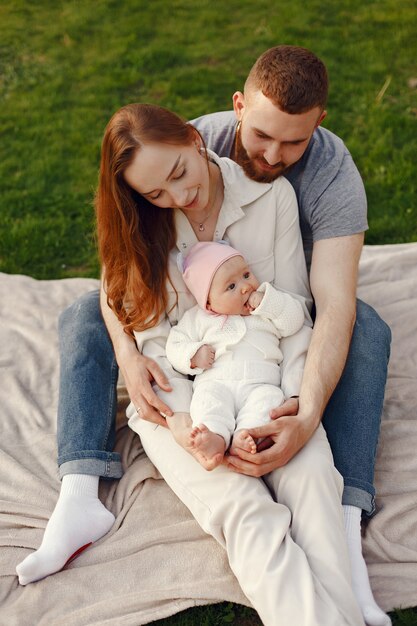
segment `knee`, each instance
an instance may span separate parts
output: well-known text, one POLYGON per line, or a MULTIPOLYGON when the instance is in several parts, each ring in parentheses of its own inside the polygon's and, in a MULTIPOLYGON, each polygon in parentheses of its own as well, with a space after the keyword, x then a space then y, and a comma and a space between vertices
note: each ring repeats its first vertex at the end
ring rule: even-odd
POLYGON ((72 337, 76 336, 79 337, 86 328, 98 325, 102 326, 104 323, 101 315, 98 290, 94 290, 83 295, 65 309, 59 316, 58 325, 60 337, 65 337, 66 333, 72 337))
POLYGON ((333 493, 335 498, 338 498, 341 503, 344 486, 344 481, 342 476, 335 466, 333 460, 325 456, 317 456, 314 465, 302 477, 304 492, 306 494, 312 494, 316 493, 319 498, 324 492, 333 493))
POLYGON ((336 468, 334 464, 333 458, 328 455, 321 454, 316 456, 308 472, 313 483, 321 485, 328 485, 330 481, 336 483, 341 493, 343 489, 343 478, 336 468))
POLYGON ((304 479, 313 483, 318 482, 327 482, 329 479, 339 475, 334 465, 333 458, 331 452, 326 450, 326 451, 317 450, 312 452, 307 460, 298 469, 299 479, 300 475, 304 479))
POLYGON ((326 445, 307 446, 305 450, 303 450, 289 463, 278 471, 278 476, 279 482, 277 486, 278 496, 279 501, 286 504, 294 498, 294 494, 298 494, 297 498, 322 491, 328 489, 330 485, 334 485, 341 496, 343 489, 343 480, 340 474, 334 465, 333 459, 328 445, 326 440, 326 445))
POLYGON ((358 346, 369 355, 373 354, 379 359, 383 357, 389 358, 391 341, 391 330, 388 325, 371 306, 360 300, 357 300, 357 310, 351 348, 358 346))
POLYGON ((113 358, 113 348, 103 319, 101 313, 99 299, 99 293, 97 290, 87 293, 79 298, 62 312, 59 318, 58 323, 60 351, 66 355, 69 360, 72 354, 75 359, 90 359, 94 354, 96 358, 103 353, 107 356, 113 358))

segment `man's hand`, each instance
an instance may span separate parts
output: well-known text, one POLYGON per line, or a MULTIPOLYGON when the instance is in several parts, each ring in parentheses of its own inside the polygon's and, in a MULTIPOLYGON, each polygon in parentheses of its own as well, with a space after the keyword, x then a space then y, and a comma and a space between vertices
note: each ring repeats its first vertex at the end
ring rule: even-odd
POLYGON ((225 459, 225 464, 232 470, 254 477, 260 477, 288 463, 312 436, 319 422, 315 420, 303 418, 298 412, 298 399, 291 398, 278 408, 272 410, 270 414, 272 420, 269 424, 248 430, 249 434, 255 439, 265 438, 258 447, 259 452, 254 455, 240 450, 239 456, 228 455, 225 459))
POLYGON ((214 362, 215 358, 215 350, 211 345, 205 344, 198 349, 191 359, 190 364, 192 369, 199 368, 205 370, 211 368, 214 362))
POLYGON ((162 389, 168 392, 172 390, 165 375, 155 361, 142 355, 137 350, 135 355, 124 361, 124 363, 119 365, 122 372, 128 393, 133 404, 142 418, 148 421, 167 427, 166 420, 162 417, 161 413, 168 416, 174 415, 171 410, 155 393, 150 382, 154 381, 162 389))
MULTIPOLYGON (((296 416, 298 412, 299 406, 298 397, 292 397, 284 402, 283 404, 276 408, 270 411, 270 416, 271 420, 274 420, 284 416, 296 416)), ((265 437, 257 446, 257 451, 260 452, 269 448, 273 445, 274 441, 271 437, 265 437)))

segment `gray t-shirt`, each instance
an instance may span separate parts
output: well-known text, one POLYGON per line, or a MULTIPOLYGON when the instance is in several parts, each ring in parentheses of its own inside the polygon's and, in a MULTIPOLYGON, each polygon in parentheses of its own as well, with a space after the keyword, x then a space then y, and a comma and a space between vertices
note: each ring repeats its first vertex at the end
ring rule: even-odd
MULTIPOLYGON (((318 240, 361 233, 368 229, 366 196, 362 180, 349 152, 341 139, 326 129, 318 127, 314 132, 307 148, 302 157, 285 176, 295 189, 299 207, 300 222, 307 265, 310 268, 313 243, 318 240)), ((202 135, 208 147, 220 156, 230 157, 234 140, 237 122, 233 111, 225 111, 202 116, 191 121, 202 135)))

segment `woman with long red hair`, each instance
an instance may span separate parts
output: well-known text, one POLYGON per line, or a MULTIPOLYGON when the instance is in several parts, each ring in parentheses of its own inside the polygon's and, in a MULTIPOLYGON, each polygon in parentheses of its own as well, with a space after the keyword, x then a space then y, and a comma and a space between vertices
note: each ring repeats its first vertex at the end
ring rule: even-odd
MULTIPOLYGON (((172 369, 165 356, 165 342, 170 328, 195 301, 184 285, 176 260, 179 252, 186 253, 196 242, 227 239, 233 247, 238 247, 261 282, 266 281, 298 297, 305 310, 305 330, 283 340, 284 364, 281 385, 287 399, 294 395, 300 384, 311 324, 308 309, 311 303, 294 190, 283 177, 269 184, 250 181, 236 163, 207 151, 196 129, 171 112, 158 106, 134 104, 121 108, 109 122, 103 140, 99 184, 96 199, 98 243, 103 270, 101 297, 102 313, 115 346, 120 336, 136 337, 129 345, 131 357, 137 361, 139 375, 128 416, 130 425, 140 436, 144 450, 173 490, 191 511, 198 523, 226 549, 231 567, 243 590, 266 625, 357 626, 364 624, 350 586, 350 570, 342 520, 341 497, 342 479, 334 467, 328 443, 322 426, 290 462, 260 479, 233 472, 225 464, 208 473, 175 440, 164 419, 187 421, 192 382, 172 369)), ((23 585, 61 569, 69 557, 107 533, 114 519, 97 498, 98 475, 95 465, 87 474, 78 474, 63 440, 88 450, 89 442, 82 438, 83 426, 68 422, 68 431, 59 435, 59 457, 69 467, 63 478, 61 494, 39 550, 18 566, 19 580, 23 585)))

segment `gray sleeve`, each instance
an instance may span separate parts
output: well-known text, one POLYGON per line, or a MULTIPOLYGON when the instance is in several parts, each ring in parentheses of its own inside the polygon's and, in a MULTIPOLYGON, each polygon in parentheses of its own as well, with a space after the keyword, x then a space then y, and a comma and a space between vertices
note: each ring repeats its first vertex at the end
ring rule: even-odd
POLYGON ((234 140, 237 121, 233 111, 224 111, 205 115, 189 121, 201 134, 205 142, 207 147, 221 157, 230 157, 234 140))
POLYGON ((332 178, 326 182, 326 187, 316 190, 313 179, 310 191, 310 220, 313 241, 356 234, 363 232, 368 229, 367 214, 367 201, 363 182, 349 152, 346 149, 339 167, 332 178))

